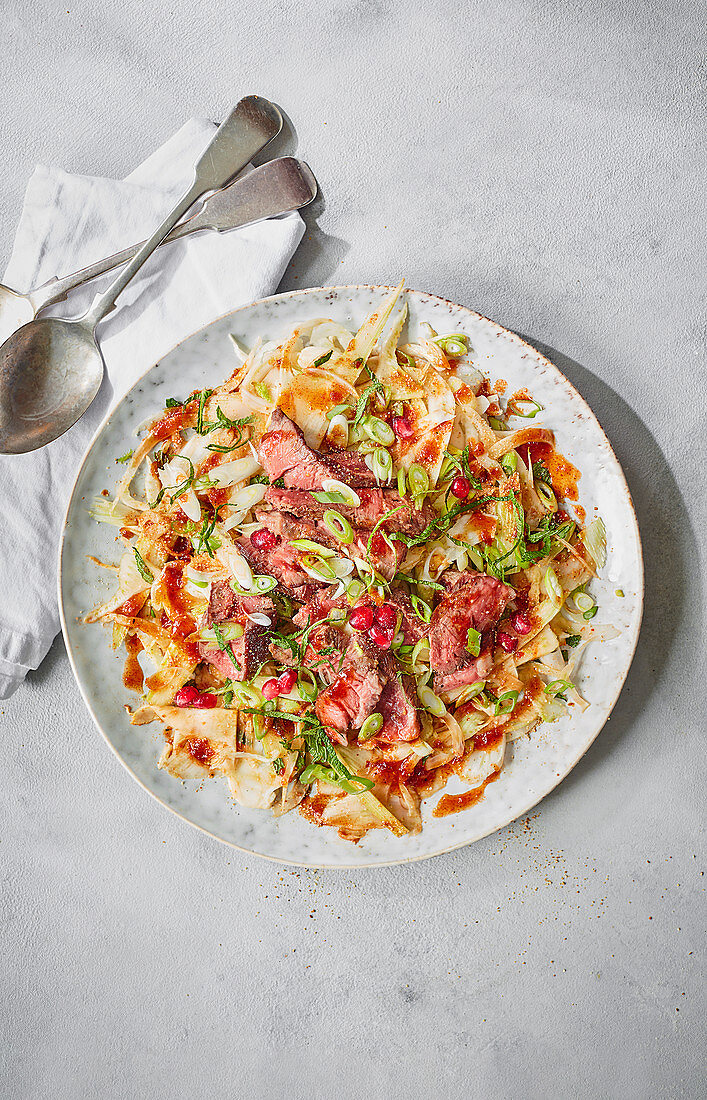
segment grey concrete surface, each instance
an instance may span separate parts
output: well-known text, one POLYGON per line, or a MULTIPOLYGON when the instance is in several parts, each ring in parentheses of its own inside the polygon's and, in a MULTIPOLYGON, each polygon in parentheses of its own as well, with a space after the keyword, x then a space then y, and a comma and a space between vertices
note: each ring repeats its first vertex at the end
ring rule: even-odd
POLYGON ((707 528, 704 499, 704 63, 699 53, 704 7, 694 2, 479 2, 344 0, 141 3, 131 0, 4 0, 4 90, 0 129, 0 245, 7 256, 26 178, 37 160, 92 174, 122 175, 192 114, 218 118, 240 95, 257 91, 277 101, 293 122, 280 147, 307 157, 323 191, 283 287, 397 279, 470 305, 533 340, 552 355, 594 407, 625 466, 641 523, 648 569, 645 625, 631 674, 612 720, 572 775, 527 818, 465 851, 406 868, 350 873, 297 871, 242 856, 202 836, 164 811, 131 780, 95 732, 75 688, 61 642, 2 712, 2 1092, 12 1098, 308 1097, 668 1098, 704 1096, 704 545, 707 528))

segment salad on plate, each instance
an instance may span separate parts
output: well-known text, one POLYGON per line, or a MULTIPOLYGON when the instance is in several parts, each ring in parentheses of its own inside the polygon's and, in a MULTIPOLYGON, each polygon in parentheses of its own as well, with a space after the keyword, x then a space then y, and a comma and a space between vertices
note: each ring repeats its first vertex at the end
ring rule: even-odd
POLYGON ((282 340, 243 348, 233 336, 237 367, 222 384, 170 399, 145 428, 137 448, 117 459, 126 466, 113 498, 100 497, 93 509, 96 520, 116 526, 122 547, 114 595, 84 618, 110 627, 112 648, 126 650, 124 684, 142 697, 129 711, 133 725, 161 724, 165 743, 158 765, 179 780, 220 775, 237 803, 281 815, 293 810, 355 842, 378 827, 401 836, 422 830, 421 804, 457 777, 467 790, 439 797, 433 813, 438 817, 473 805, 507 762, 513 741, 587 704, 577 688, 578 662, 596 631, 597 605, 588 587, 605 562, 606 536, 599 516, 588 523, 578 500, 579 471, 557 450, 549 416, 526 389, 507 394, 507 384, 483 377, 464 333, 406 332, 407 314, 401 283, 355 333, 326 317, 302 322, 282 340))

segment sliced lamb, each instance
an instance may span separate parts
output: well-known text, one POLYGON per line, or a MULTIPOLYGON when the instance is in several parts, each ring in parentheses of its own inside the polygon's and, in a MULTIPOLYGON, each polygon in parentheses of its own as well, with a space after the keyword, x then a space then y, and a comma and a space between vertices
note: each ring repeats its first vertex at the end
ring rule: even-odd
POLYGON ((478 658, 472 657, 467 650, 468 631, 471 627, 482 634, 494 628, 514 594, 513 590, 493 577, 467 572, 462 574, 453 586, 443 597, 433 613, 430 625, 430 661, 434 674, 435 691, 450 690, 459 680, 461 672, 465 682, 473 683, 483 679, 485 674, 478 664, 478 658))
POLYGON ((207 619, 208 625, 231 620, 241 621, 249 614, 258 613, 268 615, 274 623, 276 616, 276 609, 273 601, 269 595, 240 595, 235 592, 228 581, 213 582, 207 619))
POLYGON ((323 480, 334 478, 341 480, 354 487, 375 485, 375 477, 358 454, 342 451, 316 452, 308 447, 299 428, 281 409, 276 408, 271 415, 267 433, 262 437, 258 450, 260 462, 273 482, 283 476, 287 487, 303 489, 321 489, 323 480))
POLYGON ((293 618, 293 622, 300 628, 308 626, 311 622, 326 618, 334 608, 348 608, 348 600, 345 594, 334 596, 339 585, 333 585, 325 588, 318 588, 296 613, 293 618))
POLYGON ((416 613, 409 595, 401 588, 392 588, 387 596, 387 602, 394 604, 401 613, 402 619, 400 628, 404 634, 404 644, 413 645, 428 634, 429 624, 423 621, 416 613))
POLYGON ((296 657, 288 646, 280 643, 271 643, 270 653, 277 664, 286 667, 299 667, 300 664, 320 677, 329 685, 343 668, 343 656, 348 640, 344 634, 330 624, 323 624, 314 627, 308 634, 306 649, 302 658, 296 657))
POLYGON ((414 741, 420 736, 421 728, 417 711, 418 703, 413 679, 408 675, 400 675, 395 659, 391 654, 385 654, 380 660, 381 672, 388 678, 378 701, 377 709, 383 717, 384 723, 377 737, 387 742, 414 741))
POLYGON ((269 629, 246 620, 242 637, 229 643, 230 650, 221 650, 215 643, 200 641, 198 646, 200 657, 212 665, 225 677, 229 677, 233 680, 244 680, 250 678, 261 664, 269 658, 268 639, 269 629))
POLYGON ((313 583, 299 563, 297 553, 285 540, 281 542, 271 550, 264 550, 253 546, 250 538, 245 536, 237 540, 237 544, 254 572, 274 576, 287 594, 297 598, 297 592, 302 589, 309 591, 313 583))
MULTIPOLYGON (((377 530, 371 540, 370 558, 374 568, 386 581, 392 581, 406 552, 404 543, 394 540, 388 541, 381 532, 377 530)), ((360 557, 367 561, 369 555, 368 544, 371 532, 355 532, 355 539, 352 545, 360 557)))
POLYGON ((273 625, 278 615, 273 601, 268 595, 238 595, 226 580, 213 583, 206 621, 207 625, 231 622, 244 626, 243 637, 229 642, 235 663, 228 650, 221 650, 215 642, 200 641, 198 648, 201 658, 209 662, 225 677, 240 680, 250 677, 261 663, 269 658, 268 643, 269 628, 253 622, 246 617, 250 614, 259 613, 269 616, 273 625))
POLYGON ((266 492, 265 500, 276 509, 286 511, 310 522, 319 521, 327 510, 333 509, 341 514, 355 527, 371 530, 388 512, 396 511, 380 525, 387 531, 398 531, 413 535, 418 533, 435 517, 430 505, 425 504, 418 512, 412 503, 400 497, 396 490, 384 488, 361 489, 357 491, 361 502, 359 507, 340 503, 333 504, 317 501, 311 492, 299 489, 282 489, 272 486, 266 492))
POLYGON ((342 670, 332 683, 318 697, 315 704, 315 711, 321 723, 326 727, 331 739, 340 744, 346 744, 348 728, 359 729, 367 717, 374 712, 385 683, 385 677, 381 674, 378 661, 379 651, 366 638, 351 639, 346 653, 342 670))

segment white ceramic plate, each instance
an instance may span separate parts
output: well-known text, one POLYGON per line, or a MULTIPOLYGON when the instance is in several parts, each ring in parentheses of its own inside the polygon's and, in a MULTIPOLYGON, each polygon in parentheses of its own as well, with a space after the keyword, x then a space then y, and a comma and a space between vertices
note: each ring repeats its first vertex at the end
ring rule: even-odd
MULTIPOLYGON (((564 778, 600 732, 618 697, 635 650, 642 612, 643 572, 638 526, 622 470, 595 416, 564 376, 544 357, 518 337, 476 313, 426 293, 405 291, 410 313, 408 331, 413 338, 424 320, 440 332, 466 332, 474 351, 472 360, 490 379, 504 378, 511 392, 525 386, 546 409, 532 422, 555 429, 558 448, 581 470, 580 497, 590 519, 598 509, 608 529, 608 559, 601 581, 593 586, 600 608, 596 621, 616 626, 621 634, 611 641, 587 647, 578 684, 591 705, 586 711, 548 725, 512 746, 502 773, 478 804, 459 814, 438 819, 431 817, 436 797, 424 803, 424 827, 420 836, 397 839, 383 829, 369 832, 357 846, 340 839, 333 828, 317 828, 295 812, 275 820, 268 811, 249 810, 234 804, 222 779, 185 786, 155 766, 164 740, 156 725, 132 728, 123 707, 136 699, 122 686, 122 661, 113 656, 105 628, 81 623, 83 612, 106 599, 114 584, 113 575, 89 563, 87 556, 116 560, 115 530, 91 520, 87 507, 105 488, 112 490, 121 473, 114 459, 134 446, 134 429, 163 406, 167 398, 220 383, 234 367, 229 332, 244 345, 284 337, 296 324, 313 317, 332 317, 354 330, 390 288, 358 286, 309 289, 262 300, 220 319, 176 347, 135 385, 100 428, 80 469, 69 504, 60 553, 60 606, 67 649, 81 693, 99 729, 124 765, 149 792, 175 813, 217 838, 247 851, 283 862, 318 867, 346 867, 391 864, 421 859, 477 841, 529 810, 564 778)), ((448 792, 464 789, 453 779, 448 792)))

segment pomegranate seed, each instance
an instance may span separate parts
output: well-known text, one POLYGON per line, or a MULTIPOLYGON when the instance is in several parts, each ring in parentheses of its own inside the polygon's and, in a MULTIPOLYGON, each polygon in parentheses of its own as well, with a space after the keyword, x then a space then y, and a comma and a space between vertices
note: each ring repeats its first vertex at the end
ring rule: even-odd
POLYGON ((286 694, 292 690, 297 680, 297 672, 293 669, 289 669, 279 675, 277 679, 277 684, 279 689, 279 693, 286 694))
POLYGON ((185 707, 193 705, 195 701, 199 696, 199 690, 193 685, 185 685, 176 692, 175 697, 175 705, 179 707, 185 707))
POLYGON ((382 628, 374 623, 369 630, 369 636, 374 643, 381 649, 389 649, 392 642, 392 638, 390 632, 382 628))
POLYGON ((414 430, 406 417, 399 416, 394 418, 392 425, 394 431, 397 436, 402 439, 408 439, 412 437, 414 433, 414 430))
POLYGON ((517 647, 518 643, 518 639, 503 631, 499 631, 497 637, 498 644, 503 650, 509 653, 513 652, 517 647))
POLYGON ((192 705, 196 708, 203 709, 208 709, 216 707, 218 703, 218 699, 216 695, 211 693, 206 692, 198 694, 192 705))
POLYGON ((384 604, 375 611, 375 622, 381 627, 387 630, 391 629, 395 624, 397 616, 397 611, 391 604, 384 604))
POLYGON ((278 544, 279 537, 267 528, 263 527, 253 532, 250 537, 252 545, 257 549, 266 551, 271 550, 278 544))
POLYGON ((354 608, 349 617, 349 622, 353 629, 357 631, 367 631, 372 627, 374 620, 374 610, 369 606, 362 605, 354 608))
POLYGON ((451 483, 451 491, 454 496, 462 500, 467 499, 471 490, 471 486, 469 480, 463 476, 456 476, 451 483))
POLYGON ((279 696, 281 692, 280 686, 277 679, 271 678, 264 683, 261 690, 264 696, 267 700, 271 700, 279 696))
POLYGON ((511 620, 511 626, 519 635, 525 635, 529 633, 531 629, 531 624, 528 618, 524 615, 520 613, 516 613, 511 620))

